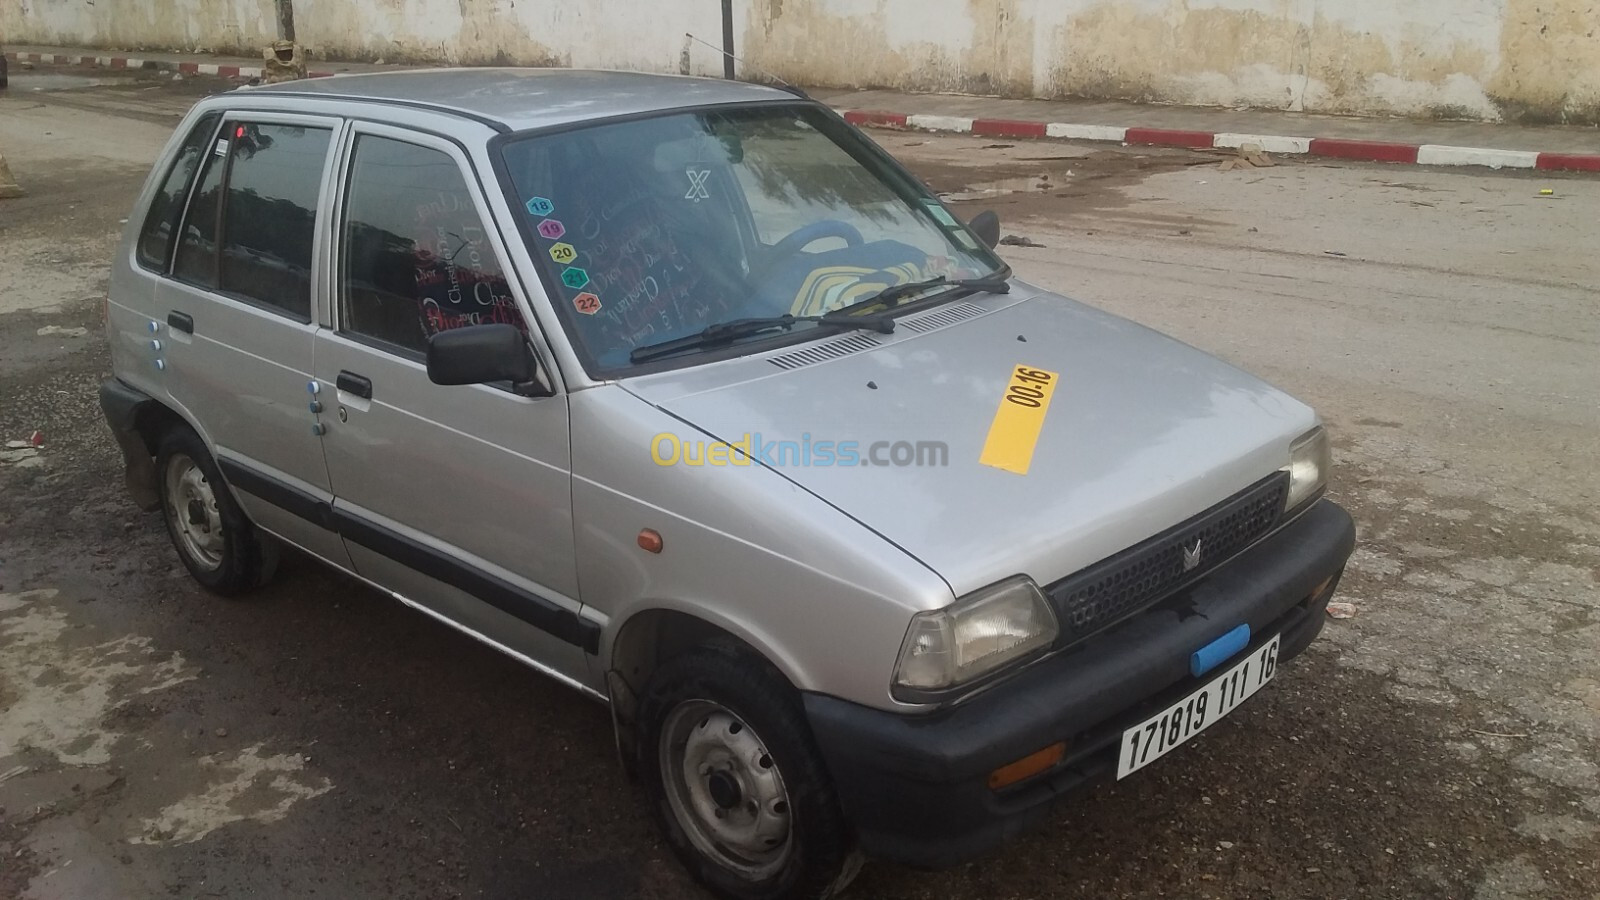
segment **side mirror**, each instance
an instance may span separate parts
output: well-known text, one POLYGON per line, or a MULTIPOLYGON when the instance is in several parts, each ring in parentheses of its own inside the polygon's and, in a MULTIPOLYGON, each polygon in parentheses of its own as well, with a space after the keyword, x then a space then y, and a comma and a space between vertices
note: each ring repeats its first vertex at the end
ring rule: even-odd
POLYGON ((489 324, 464 327, 437 333, 429 339, 426 359, 428 375, 433 383, 441 385, 461 385, 482 384, 508 381, 518 387, 536 381, 538 373, 537 362, 522 332, 511 324, 489 324))
POLYGON ((998 214, 993 211, 986 211, 976 216, 969 222, 968 226, 990 250, 996 248, 1001 240, 1001 222, 998 214))

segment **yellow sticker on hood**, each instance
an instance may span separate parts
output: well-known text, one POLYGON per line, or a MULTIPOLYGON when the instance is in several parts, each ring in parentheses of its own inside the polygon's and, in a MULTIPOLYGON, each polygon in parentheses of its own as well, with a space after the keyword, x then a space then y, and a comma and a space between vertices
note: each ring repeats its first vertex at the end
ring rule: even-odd
POLYGON ((1053 372, 1026 366, 1017 366, 1013 372, 990 429, 980 461, 984 465, 1021 475, 1028 473, 1059 376, 1053 372))

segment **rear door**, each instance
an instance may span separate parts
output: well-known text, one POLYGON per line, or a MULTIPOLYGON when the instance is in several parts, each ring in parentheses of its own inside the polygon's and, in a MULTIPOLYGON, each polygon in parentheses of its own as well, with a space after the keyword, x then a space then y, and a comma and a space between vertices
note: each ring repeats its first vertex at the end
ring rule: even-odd
POLYGON ((323 454, 312 361, 316 325, 312 311, 328 205, 323 199, 334 176, 331 151, 344 123, 334 118, 239 112, 224 117, 202 165, 179 227, 169 273, 155 285, 155 310, 164 320, 151 349, 162 356, 162 369, 172 400, 198 424, 250 518, 264 529, 342 566, 350 562, 331 526, 331 490, 323 454))
MULTIPOLYGON (((465 154, 451 141, 369 123, 354 123, 349 138, 335 241, 335 315, 332 327, 317 335, 316 380, 334 388, 327 401, 335 407, 324 442, 338 524, 358 573, 569 682, 588 683, 585 650, 599 633, 580 619, 572 525, 567 401, 557 384, 553 397, 519 397, 509 385, 439 386, 428 380, 424 360, 429 335, 470 324, 512 323, 529 335, 527 305, 511 273, 465 154)), ((550 356, 536 334, 529 334, 548 372, 550 356)))

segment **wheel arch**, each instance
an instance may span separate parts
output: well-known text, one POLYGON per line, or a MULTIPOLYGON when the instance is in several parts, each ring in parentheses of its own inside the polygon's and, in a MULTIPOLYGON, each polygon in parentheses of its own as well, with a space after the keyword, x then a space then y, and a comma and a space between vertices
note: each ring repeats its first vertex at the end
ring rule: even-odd
POLYGON ((162 437, 175 426, 191 428, 210 447, 204 433, 183 415, 161 401, 113 377, 102 384, 100 390, 100 403, 107 422, 123 454, 125 482, 136 504, 143 510, 150 511, 160 508, 159 478, 154 462, 162 437))
POLYGON ((799 691, 802 683, 792 661, 757 636, 731 622, 716 620, 703 609, 690 611, 675 605, 657 604, 631 612, 604 644, 610 652, 605 658, 605 678, 619 747, 625 766, 632 760, 633 727, 639 698, 654 673, 665 662, 712 641, 731 643, 768 665, 787 682, 791 689, 799 691))

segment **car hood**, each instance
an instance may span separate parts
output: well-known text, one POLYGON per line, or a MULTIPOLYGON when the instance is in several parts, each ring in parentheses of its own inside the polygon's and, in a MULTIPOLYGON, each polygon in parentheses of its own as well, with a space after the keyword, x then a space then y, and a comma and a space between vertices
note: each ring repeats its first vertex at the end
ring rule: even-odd
POLYGON ((1316 424, 1314 412, 1295 399, 1222 361, 1147 328, 1049 293, 1026 298, 978 297, 905 318, 894 336, 843 335, 805 344, 776 361, 771 355, 699 368, 696 375, 652 376, 623 382, 633 393, 723 443, 749 445, 756 459, 865 525, 940 574, 958 596, 1021 572, 1046 585, 1203 511, 1287 465, 1289 444, 1316 424), (1060 374, 1025 476, 980 462, 1014 369, 1020 364, 1060 374), (924 444, 922 464, 895 465, 919 444, 924 444), (842 463, 852 441, 862 464, 842 463))

